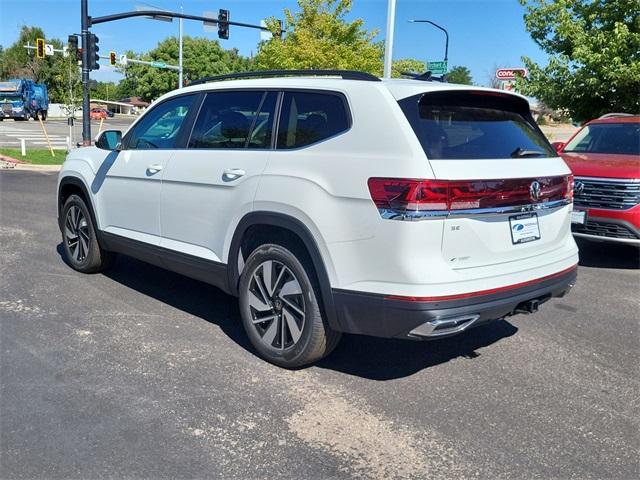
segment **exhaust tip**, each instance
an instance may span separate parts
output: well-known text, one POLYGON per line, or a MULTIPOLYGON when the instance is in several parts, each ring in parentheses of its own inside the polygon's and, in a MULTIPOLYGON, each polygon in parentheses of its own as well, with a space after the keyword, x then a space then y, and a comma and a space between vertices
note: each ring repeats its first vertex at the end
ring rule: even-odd
POLYGON ((461 316, 437 319, 426 322, 409 332, 409 336, 425 338, 431 338, 459 333, 465 330, 480 318, 480 314, 472 314, 461 316))

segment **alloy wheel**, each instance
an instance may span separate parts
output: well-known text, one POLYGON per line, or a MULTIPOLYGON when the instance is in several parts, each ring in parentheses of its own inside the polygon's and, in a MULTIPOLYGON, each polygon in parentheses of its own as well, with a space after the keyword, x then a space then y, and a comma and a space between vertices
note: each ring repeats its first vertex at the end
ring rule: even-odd
POLYGON ((248 297, 252 323, 262 343, 272 350, 282 351, 293 347, 301 337, 305 322, 305 305, 303 292, 300 283, 292 271, 282 263, 274 260, 269 260, 262 263, 254 270, 249 285, 248 297))
POLYGON ((83 262, 89 253, 89 229, 87 220, 81 209, 73 204, 68 210, 65 221, 65 227, 64 231, 66 244, 73 260, 78 263, 83 262))

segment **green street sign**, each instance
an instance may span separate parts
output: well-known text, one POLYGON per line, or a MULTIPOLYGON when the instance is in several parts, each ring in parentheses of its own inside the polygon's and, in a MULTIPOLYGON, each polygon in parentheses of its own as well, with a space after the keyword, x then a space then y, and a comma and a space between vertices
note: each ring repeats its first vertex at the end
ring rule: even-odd
POLYGON ((164 68, 166 67, 166 63, 164 62, 158 61, 154 61, 150 63, 154 67, 160 68, 164 68))
POLYGON ((438 61, 434 62, 428 62, 427 65, 427 69, 433 74, 446 74, 448 70, 448 67, 447 62, 443 61, 438 61))

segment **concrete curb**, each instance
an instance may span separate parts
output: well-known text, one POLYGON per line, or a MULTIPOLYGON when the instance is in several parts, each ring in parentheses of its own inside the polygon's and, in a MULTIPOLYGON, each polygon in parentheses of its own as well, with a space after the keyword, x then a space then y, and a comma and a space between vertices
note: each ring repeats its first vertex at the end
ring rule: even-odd
POLYGON ((15 164, 14 170, 36 171, 47 172, 57 172, 61 170, 62 165, 48 165, 26 164, 15 164))

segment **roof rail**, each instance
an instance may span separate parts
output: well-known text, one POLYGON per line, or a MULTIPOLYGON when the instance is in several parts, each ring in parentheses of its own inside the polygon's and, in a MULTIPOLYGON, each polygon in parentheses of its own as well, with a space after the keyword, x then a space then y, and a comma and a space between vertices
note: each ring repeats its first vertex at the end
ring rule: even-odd
POLYGON ((608 113, 599 117, 599 119, 613 118, 620 117, 629 117, 633 116, 632 114, 624 113, 608 113))
POLYGON ((220 81, 234 79, 252 78, 273 77, 298 76, 335 76, 347 80, 381 81, 379 78, 369 73, 349 70, 317 70, 311 69, 309 70, 278 70, 256 71, 233 73, 206 77, 193 81, 188 85, 197 85, 210 82, 220 81))

